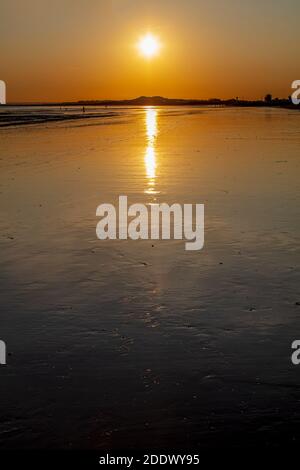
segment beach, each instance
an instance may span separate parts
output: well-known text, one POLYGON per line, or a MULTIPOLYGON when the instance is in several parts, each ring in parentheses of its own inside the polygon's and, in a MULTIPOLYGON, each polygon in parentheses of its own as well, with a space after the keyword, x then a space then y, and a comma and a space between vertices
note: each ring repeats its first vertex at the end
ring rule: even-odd
POLYGON ((8 118, 0 108, 0 196, 1 226, 0 295, 1 301, 0 338, 7 344, 8 364, 0 369, 0 444, 1 448, 168 449, 296 445, 299 437, 299 369, 291 363, 291 343, 297 339, 300 309, 299 278, 299 173, 300 115, 298 111, 271 108, 143 107, 86 108, 84 117, 79 110, 67 110, 74 118, 53 119, 62 110, 11 108, 8 118), (126 195, 131 203, 205 204, 205 240, 203 250, 188 252, 182 240, 99 240, 96 235, 96 209, 100 203, 116 204, 120 195, 126 195))

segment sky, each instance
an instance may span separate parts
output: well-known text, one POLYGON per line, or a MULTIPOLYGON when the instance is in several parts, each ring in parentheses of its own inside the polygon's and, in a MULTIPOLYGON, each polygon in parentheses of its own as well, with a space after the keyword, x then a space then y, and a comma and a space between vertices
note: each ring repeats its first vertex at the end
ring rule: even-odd
POLYGON ((238 97, 246 99, 263 98, 267 92, 284 98, 290 94, 292 81, 300 78, 300 67, 298 58, 300 9, 300 0, 76 0, 0 0, 0 79, 5 81, 7 86, 7 101, 12 102, 38 102, 69 101, 87 99, 128 99, 143 95, 151 96, 158 95, 173 98, 227 98, 238 97), (162 47, 159 54, 150 60, 140 56, 136 46, 138 39, 149 32, 158 37, 162 47))

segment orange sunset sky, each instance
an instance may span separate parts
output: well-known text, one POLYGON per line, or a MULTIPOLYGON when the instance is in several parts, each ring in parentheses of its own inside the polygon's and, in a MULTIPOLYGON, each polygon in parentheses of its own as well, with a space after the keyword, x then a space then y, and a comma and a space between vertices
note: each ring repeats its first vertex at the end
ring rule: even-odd
POLYGON ((0 21, 1 79, 7 83, 7 98, 9 102, 64 101, 87 99, 125 99, 145 95, 156 95, 181 98, 229 98, 237 96, 251 99, 263 97, 267 93, 285 97, 289 95, 291 82, 300 78, 298 51, 300 0, 208 0, 45 0, 0 0, 0 21), (150 59, 142 56, 137 49, 138 39, 149 31, 160 41, 161 47, 159 53, 150 59))

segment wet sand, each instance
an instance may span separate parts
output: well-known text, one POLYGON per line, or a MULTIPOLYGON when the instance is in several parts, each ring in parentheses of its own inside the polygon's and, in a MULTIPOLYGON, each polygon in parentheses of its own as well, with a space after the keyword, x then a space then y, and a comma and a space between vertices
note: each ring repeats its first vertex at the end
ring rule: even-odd
POLYGON ((118 109, 110 116, 102 107, 95 118, 12 127, 0 129, 0 192, 1 228, 0 295, 1 301, 0 338, 6 342, 9 353, 7 366, 0 367, 0 447, 7 448, 186 449, 263 445, 268 446, 298 445, 299 437, 300 368, 291 364, 291 342, 299 336, 299 172, 300 116, 298 112, 281 109, 152 108, 118 109), (103 202, 117 203, 119 194, 127 194, 130 202, 205 203, 205 246, 200 252, 185 252, 183 241, 101 241, 96 238, 96 207, 103 202))
POLYGON ((86 111, 83 107, 75 106, 70 107, 46 106, 34 106, 36 107, 31 106, 0 108, 0 128, 23 126, 27 125, 44 124, 55 122, 72 121, 100 118, 105 118, 119 115, 112 110, 108 111, 103 108, 88 107, 86 111))

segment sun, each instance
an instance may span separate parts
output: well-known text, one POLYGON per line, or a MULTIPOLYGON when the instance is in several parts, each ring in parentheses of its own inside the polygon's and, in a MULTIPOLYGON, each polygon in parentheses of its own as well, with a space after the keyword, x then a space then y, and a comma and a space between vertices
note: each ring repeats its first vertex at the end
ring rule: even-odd
POLYGON ((149 58, 150 58, 158 54, 160 47, 161 47, 158 39, 150 33, 148 33, 139 40, 138 44, 138 48, 140 52, 144 57, 149 58))

